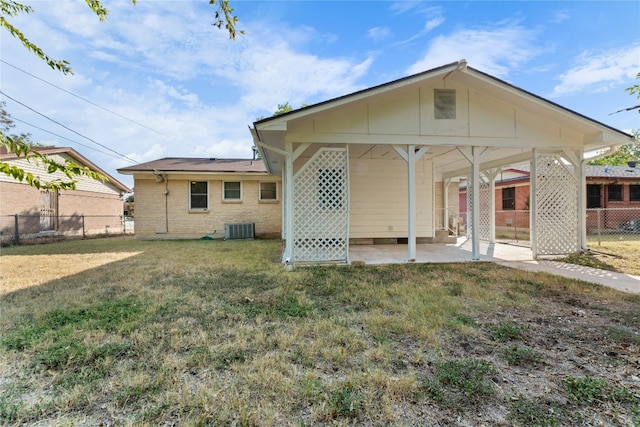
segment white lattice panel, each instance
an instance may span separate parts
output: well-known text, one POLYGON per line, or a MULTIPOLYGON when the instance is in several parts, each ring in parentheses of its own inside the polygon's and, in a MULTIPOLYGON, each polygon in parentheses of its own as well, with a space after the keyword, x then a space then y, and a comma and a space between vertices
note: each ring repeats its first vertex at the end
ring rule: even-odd
MULTIPOLYGON (((479 221, 478 226, 479 238, 482 240, 490 240, 491 214, 490 208, 492 210, 491 202, 490 185, 481 175, 476 182, 478 183, 479 201, 479 221)), ((473 234, 473 223, 472 219, 473 213, 473 192, 476 190, 473 185, 471 178, 467 176, 467 237, 471 238, 473 234)))
POLYGON ((472 212, 473 206, 473 193, 474 189, 470 175, 466 177, 467 188, 466 199, 467 208, 466 215, 467 213, 466 220, 466 234, 467 238, 471 238, 473 231, 473 223, 472 218, 473 210, 472 212))
POLYGON ((491 199, 490 184, 481 176, 479 180, 479 219, 478 230, 480 239, 488 241, 491 237, 491 210, 493 207, 491 204, 491 199))
POLYGON ((295 174, 294 195, 294 217, 293 260, 297 262, 304 261, 348 261, 348 164, 347 149, 322 148, 295 174))
POLYGON ((537 155, 536 160, 536 226, 537 251, 538 255, 551 255, 572 253, 579 251, 578 192, 578 181, 573 171, 562 160, 558 155, 537 155))

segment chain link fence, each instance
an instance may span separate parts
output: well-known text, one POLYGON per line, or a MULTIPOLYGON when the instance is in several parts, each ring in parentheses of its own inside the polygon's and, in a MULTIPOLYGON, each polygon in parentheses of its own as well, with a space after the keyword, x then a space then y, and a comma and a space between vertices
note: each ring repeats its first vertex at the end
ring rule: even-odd
MULTIPOLYGON (((607 208, 587 209, 586 219, 587 237, 589 244, 600 244, 607 241, 616 240, 640 240, 640 207, 636 208, 607 208)), ((526 210, 505 210, 496 212, 496 239, 500 240, 521 241, 526 242, 530 241, 530 212, 526 210)), ((465 230, 467 226, 467 213, 463 211, 460 215, 462 225, 460 229, 465 230)))
POLYGON ((596 242, 600 245, 603 241, 620 240, 640 240, 640 207, 636 208, 605 208, 587 209, 587 215, 586 220, 588 241, 592 243, 596 242))
POLYGON ((134 233, 133 220, 120 215, 72 215, 68 216, 58 215, 53 216, 41 215, 0 215, 0 244, 3 246, 38 243, 52 241, 58 241, 68 237, 74 237, 79 238, 130 234, 134 233))

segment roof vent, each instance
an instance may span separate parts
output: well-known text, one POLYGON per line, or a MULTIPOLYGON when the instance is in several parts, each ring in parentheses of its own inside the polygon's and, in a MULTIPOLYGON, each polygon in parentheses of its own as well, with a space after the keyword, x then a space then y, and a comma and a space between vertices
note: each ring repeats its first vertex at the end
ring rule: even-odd
POLYGON ((637 161, 628 161, 628 164, 629 168, 635 169, 636 167, 637 161))

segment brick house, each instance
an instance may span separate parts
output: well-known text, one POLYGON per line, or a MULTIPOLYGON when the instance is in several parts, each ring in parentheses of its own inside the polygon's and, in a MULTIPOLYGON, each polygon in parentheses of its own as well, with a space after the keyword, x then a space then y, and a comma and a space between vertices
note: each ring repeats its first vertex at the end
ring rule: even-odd
MULTIPOLYGON (((19 182, 4 174, 0 174, 0 233, 4 236, 11 236, 15 235, 16 221, 20 235, 71 235, 102 234, 111 232, 122 233, 123 196, 131 190, 71 147, 38 148, 39 152, 60 163, 70 160, 101 174, 108 179, 104 182, 86 177, 77 178, 76 189, 47 191, 34 188, 25 183, 19 182)), ((42 166, 6 152, 0 153, 0 161, 10 165, 19 167, 35 176, 41 176, 44 181, 58 179, 69 180, 64 174, 57 172, 49 175, 42 166)))
POLYGON ((118 169, 119 173, 134 176, 135 206, 135 235, 141 239, 164 239, 209 237, 214 238, 234 237, 228 234, 240 231, 240 237, 246 237, 246 227, 251 228, 250 233, 258 237, 279 236, 281 231, 281 178, 268 173, 262 160, 205 158, 164 158, 128 167, 118 169))
MULTIPOLYGON (((586 202, 587 214, 586 218, 587 232, 590 233, 600 222, 600 227, 606 229, 621 229, 629 219, 629 215, 640 218, 640 169, 635 162, 629 162, 627 166, 609 166, 589 165, 585 166, 586 182, 586 202), (602 209, 599 221, 596 209, 602 209)), ((496 227, 510 227, 529 228, 529 208, 530 192, 529 165, 522 165, 504 169, 495 182, 495 203, 496 227)), ((460 184, 459 197, 460 214, 464 218, 467 214, 467 190, 464 182, 460 184)))

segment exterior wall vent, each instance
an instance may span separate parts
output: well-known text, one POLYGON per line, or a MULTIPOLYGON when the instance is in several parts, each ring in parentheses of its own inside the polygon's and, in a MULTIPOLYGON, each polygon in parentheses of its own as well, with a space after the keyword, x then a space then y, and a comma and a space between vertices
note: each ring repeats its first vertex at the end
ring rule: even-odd
POLYGON ((251 239, 255 239, 255 227, 254 223, 231 223, 224 225, 225 235, 225 240, 251 239))

